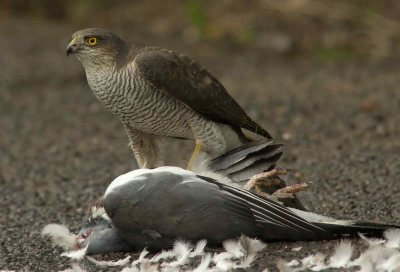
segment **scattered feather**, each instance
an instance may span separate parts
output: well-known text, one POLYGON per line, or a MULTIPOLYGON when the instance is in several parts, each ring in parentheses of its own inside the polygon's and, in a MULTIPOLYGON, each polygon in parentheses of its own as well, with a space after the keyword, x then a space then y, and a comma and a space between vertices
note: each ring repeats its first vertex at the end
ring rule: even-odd
POLYGON ((292 261, 285 263, 289 266, 292 267, 300 265, 300 262, 297 260, 292 260, 292 261))
POLYGON ((77 247, 77 237, 74 233, 73 235, 66 226, 58 224, 48 224, 43 228, 42 233, 41 231, 42 236, 47 236, 51 238, 52 243, 56 245, 61 247, 66 250, 76 249, 77 247))
POLYGON ((326 268, 325 261, 326 255, 325 255, 321 253, 316 253, 315 255, 311 255, 304 258, 301 261, 304 268, 310 268, 314 271, 320 271, 326 268))
POLYGON ((209 266, 211 262, 212 258, 210 253, 206 253, 202 258, 200 264, 191 272, 204 272, 209 271, 209 266))
POLYGON ((153 262, 157 262, 161 260, 170 259, 175 257, 175 252, 174 252, 171 250, 166 251, 164 250, 159 253, 153 256, 150 261, 153 262))
POLYGON ((398 253, 391 256, 386 260, 378 265, 377 264, 377 269, 381 271, 399 271, 400 269, 400 253, 398 253))
POLYGON ((147 252, 147 248, 144 248, 140 254, 138 259, 132 262, 131 266, 134 266, 143 262, 148 259, 145 258, 146 256, 149 252, 148 250, 147 252))
POLYGON ((102 267, 119 266, 124 266, 128 264, 130 260, 131 256, 127 256, 126 258, 115 261, 99 261, 90 256, 86 256, 87 259, 91 262, 97 265, 98 266, 102 267))
POLYGON ((244 257, 242 259, 239 265, 235 266, 235 268, 242 268, 244 269, 249 268, 251 267, 253 262, 257 259, 257 255, 255 253, 251 253, 249 254, 248 254, 244 257))
POLYGON ((335 253, 330 257, 330 261, 329 266, 333 268, 338 268, 345 267, 349 264, 353 254, 353 245, 348 241, 341 241, 337 246, 335 250, 335 253))
POLYGON ((384 246, 372 246, 361 254, 358 258, 351 263, 351 266, 360 266, 362 271, 373 271, 368 269, 370 269, 371 266, 371 269, 378 264, 389 258, 398 252, 397 250, 392 248, 388 248, 384 246))
POLYGON ((189 257, 192 258, 198 256, 202 256, 204 254, 204 250, 207 244, 207 241, 204 239, 197 242, 195 247, 193 251, 189 254, 189 257))
POLYGON ((227 259, 226 259, 215 263, 215 267, 217 268, 217 271, 229 271, 233 270, 236 264, 233 262, 227 259))
POLYGON ((223 248, 224 248, 226 252, 230 253, 234 258, 239 258, 244 256, 244 250, 241 244, 240 240, 227 240, 223 242, 223 248))
POLYGON ((192 249, 192 247, 190 243, 183 241, 177 240, 174 245, 173 250, 173 251, 175 254, 177 260, 169 263, 165 264, 165 266, 177 267, 186 263, 189 257, 189 255, 192 249))
POLYGON ((176 240, 173 247, 173 252, 178 256, 188 256, 191 251, 192 245, 189 243, 185 241, 181 240, 176 240))
POLYGON ((75 250, 67 252, 61 254, 61 256, 64 256, 74 260, 81 260, 86 254, 89 244, 87 244, 86 247, 83 248, 78 250, 75 250))
POLYGON ((260 240, 256 239, 252 239, 244 235, 243 234, 240 238, 241 247, 243 248, 245 252, 250 253, 256 253, 262 250, 266 247, 266 244, 260 240))
MULTIPOLYGON (((201 263, 192 271, 196 272, 215 271, 228 271, 236 269, 249 269, 257 257, 257 253, 264 249, 266 245, 261 241, 243 236, 235 240, 227 240, 223 242, 224 252, 212 254, 205 250, 207 244, 206 240, 198 241, 195 246, 185 241, 176 241, 172 250, 162 251, 151 258, 146 258, 149 252, 144 248, 138 258, 129 265, 130 257, 115 261, 98 261, 91 257, 86 256, 87 259, 99 267, 114 266, 121 266, 125 268, 120 272, 136 272, 143 271, 150 272, 161 271, 166 272, 183 271, 187 269, 186 265, 189 259, 201 258, 201 263)), ((329 258, 321 252, 306 257, 301 260, 293 260, 289 262, 280 259, 276 265, 279 271, 283 272, 302 271, 320 271, 335 268, 351 268, 358 267, 360 271, 367 272, 400 271, 400 230, 392 229, 384 232, 384 239, 370 239, 359 233, 360 238, 366 242, 368 249, 361 253, 359 257, 353 260, 353 245, 348 241, 343 241, 338 244, 335 250, 329 258)), ((70 233, 68 229, 62 225, 51 224, 42 229, 42 235, 51 237, 53 243, 64 248, 76 248, 76 235, 70 233)), ((82 249, 66 252, 61 255, 76 260, 81 260, 85 256, 88 246, 82 249)), ((87 272, 77 264, 73 264, 71 268, 61 272, 87 272)), ((303 247, 295 247, 292 251, 300 251, 303 247)), ((98 214, 97 216, 101 216, 101 211, 95 210, 98 214)))
POLYGON ((374 246, 378 246, 386 242, 384 241, 386 240, 375 238, 369 238, 364 235, 365 234, 359 233, 358 232, 359 237, 367 243, 370 247, 374 246))
POLYGON ((222 253, 214 254, 213 258, 213 262, 216 263, 220 262, 233 258, 232 254, 228 252, 220 252, 222 253))
POLYGON ((387 247, 394 248, 400 248, 400 229, 387 229, 383 234, 384 238, 388 239, 387 240, 387 247))
POLYGON ((301 245, 300 247, 295 247, 291 249, 291 251, 298 252, 302 249, 301 245))
POLYGON ((100 217, 107 212, 105 211, 104 207, 102 207, 92 206, 91 209, 91 216, 92 218, 96 218, 100 217))

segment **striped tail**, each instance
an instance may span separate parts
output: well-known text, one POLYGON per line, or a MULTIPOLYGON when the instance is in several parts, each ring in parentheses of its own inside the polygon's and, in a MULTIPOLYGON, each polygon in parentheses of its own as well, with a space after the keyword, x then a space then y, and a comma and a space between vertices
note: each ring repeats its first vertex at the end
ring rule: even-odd
MULTIPOLYGON (((260 173, 274 169, 283 152, 283 144, 275 144, 273 140, 265 139, 261 139, 261 140, 249 142, 226 153, 210 161, 208 165, 211 171, 215 172, 227 177, 242 186, 253 176, 260 173)), ((307 210, 296 197, 293 198, 282 200, 283 206, 294 208, 301 210, 307 210)), ((286 187, 286 183, 278 177, 275 179, 279 179, 279 183, 272 184, 268 187, 264 187, 263 191, 268 194, 271 194, 277 190, 286 187)))
POLYGON ((263 172, 272 170, 282 155, 283 145, 279 144, 274 144, 273 140, 265 139, 247 143, 224 154, 210 161, 209 166, 210 170, 220 173, 223 175, 228 177, 232 180, 239 183, 243 183, 250 179, 254 175, 263 172))

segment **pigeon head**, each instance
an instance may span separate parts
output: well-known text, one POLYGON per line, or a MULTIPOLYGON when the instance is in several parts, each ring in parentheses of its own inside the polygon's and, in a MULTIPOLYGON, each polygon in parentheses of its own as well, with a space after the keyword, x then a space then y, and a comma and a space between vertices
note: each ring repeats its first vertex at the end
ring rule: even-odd
POLYGON ((130 251, 134 248, 119 236, 116 230, 112 225, 110 220, 102 205, 103 202, 101 197, 95 204, 90 206, 87 214, 84 219, 83 226, 78 235, 77 240, 77 247, 82 248, 88 246, 87 252, 90 254, 97 254, 113 252, 121 252, 130 251))

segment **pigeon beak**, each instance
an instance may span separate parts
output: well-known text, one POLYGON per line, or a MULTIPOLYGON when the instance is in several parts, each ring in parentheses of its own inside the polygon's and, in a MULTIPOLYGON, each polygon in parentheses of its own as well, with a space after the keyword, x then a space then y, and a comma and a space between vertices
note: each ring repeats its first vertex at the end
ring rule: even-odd
POLYGON ((69 54, 73 54, 77 52, 77 46, 76 39, 72 39, 68 46, 67 45, 66 53, 67 51, 67 56, 69 56, 69 54))

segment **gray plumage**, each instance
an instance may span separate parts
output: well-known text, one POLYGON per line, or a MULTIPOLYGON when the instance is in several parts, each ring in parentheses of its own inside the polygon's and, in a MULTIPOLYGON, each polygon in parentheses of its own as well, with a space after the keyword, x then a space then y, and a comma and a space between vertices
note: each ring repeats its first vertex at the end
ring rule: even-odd
POLYGON ((151 250, 170 249, 176 239, 181 239, 194 242, 205 238, 208 245, 216 246, 221 245, 224 240, 238 238, 243 234, 249 237, 261 239, 265 241, 288 240, 296 241, 337 239, 344 236, 355 235, 361 233, 380 236, 384 230, 399 226, 365 222, 356 222, 349 220, 339 220, 305 211, 285 207, 271 200, 261 198, 247 191, 221 183, 215 180, 197 175, 193 172, 174 167, 162 167, 154 169, 141 169, 132 171, 115 179, 107 189, 103 201, 105 212, 109 217, 108 221, 102 219, 96 224, 97 228, 85 229, 80 233, 89 233, 89 244, 88 253, 94 254, 98 253, 136 250, 140 250, 145 247, 151 250), (95 239, 96 243, 90 244, 95 239))
POLYGON ((104 207, 114 226, 123 239, 136 246, 157 249, 170 247, 178 237, 191 241, 206 239, 210 245, 219 245, 225 240, 239 237, 243 234, 250 237, 257 237, 264 240, 312 240, 332 238, 331 234, 299 217, 286 208, 268 199, 262 199, 246 191, 219 183, 213 180, 196 175, 192 172, 174 167, 162 167, 152 170, 137 170, 120 179, 126 181, 119 184, 115 181, 109 186, 104 197, 104 207), (158 237, 150 234, 155 232, 158 237))
POLYGON ((203 149, 212 157, 216 157, 227 151, 237 147, 248 141, 240 129, 243 128, 267 138, 271 138, 267 131, 253 121, 227 92, 220 82, 204 68, 191 59, 172 51, 141 45, 129 45, 114 34, 105 30, 92 28, 79 31, 73 34, 73 39, 67 49, 67 54, 74 53, 83 64, 89 85, 96 97, 105 105, 108 110, 117 115, 125 126, 133 152, 141 168, 158 166, 158 155, 155 142, 158 136, 163 136, 202 141, 203 149))

